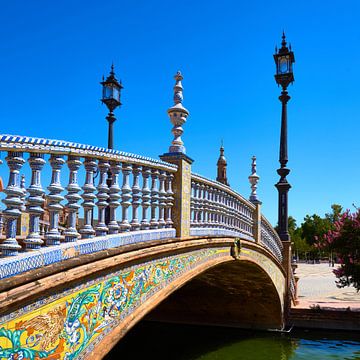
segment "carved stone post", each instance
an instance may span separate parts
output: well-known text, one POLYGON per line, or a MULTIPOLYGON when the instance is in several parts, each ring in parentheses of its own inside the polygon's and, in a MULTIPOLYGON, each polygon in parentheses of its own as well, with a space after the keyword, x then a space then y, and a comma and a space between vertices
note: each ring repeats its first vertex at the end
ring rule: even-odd
POLYGON ((122 189, 122 199, 121 203, 122 209, 122 214, 121 231, 126 232, 130 230, 131 226, 128 220, 128 209, 131 204, 130 200, 132 198, 130 185, 129 184, 129 177, 132 170, 132 168, 131 164, 126 163, 122 163, 123 182, 122 189))
POLYGON ((172 188, 172 183, 174 176, 172 173, 167 173, 167 178, 166 185, 167 183, 166 189, 167 187, 166 194, 167 198, 166 203, 166 228, 171 228, 173 227, 172 214, 172 208, 174 204, 174 199, 173 195, 174 195, 172 188))
POLYGON ((118 233, 120 228, 116 219, 116 210, 120 205, 119 199, 121 198, 120 192, 120 188, 118 182, 119 174, 121 170, 120 164, 116 162, 111 162, 111 172, 112 176, 110 190, 110 200, 109 204, 110 210, 110 219, 108 226, 109 230, 109 234, 114 234, 118 233))
POLYGON ((172 130, 174 138, 168 152, 159 157, 163 160, 171 163, 177 165, 177 171, 174 177, 174 192, 175 204, 173 214, 173 218, 176 231, 176 237, 185 238, 190 236, 190 212, 191 190, 191 164, 194 161, 185 154, 185 148, 181 139, 183 131, 182 125, 184 124, 189 114, 188 110, 182 105, 183 97, 183 90, 181 82, 183 78, 179 70, 175 76, 176 83, 174 87, 174 105, 167 110, 172 123, 174 126, 172 130))
POLYGON ((77 222, 77 213, 80 207, 78 202, 82 197, 78 194, 81 190, 77 180, 77 173, 81 165, 80 157, 72 156, 68 156, 67 164, 70 172, 69 175, 69 183, 66 189, 68 193, 65 196, 68 202, 65 206, 68 213, 67 223, 67 227, 64 233, 65 238, 65 242, 72 242, 76 241, 79 235, 76 228, 77 222))
POLYGON ((52 154, 50 160, 50 164, 52 168, 52 175, 51 184, 47 187, 50 192, 47 196, 48 202, 48 206, 50 221, 50 230, 45 235, 46 245, 59 245, 61 237, 60 233, 58 229, 59 221, 59 214, 63 207, 60 203, 65 198, 60 194, 65 189, 61 186, 60 179, 60 172, 62 167, 65 162, 63 156, 52 154))
POLYGON ((6 160, 10 171, 8 184, 4 192, 8 196, 3 200, 2 200, 6 207, 6 208, 2 213, 6 220, 6 239, 0 244, 0 248, 3 256, 15 256, 21 248, 16 239, 16 234, 17 222, 21 214, 21 208, 23 204, 21 197, 23 196, 23 192, 20 186, 20 179, 19 172, 25 161, 21 152, 8 152, 8 155, 5 160, 6 160))
POLYGON ((157 179, 159 175, 159 171, 156 169, 152 169, 151 180, 152 178, 151 187, 151 215, 150 228, 153 229, 157 229, 159 224, 157 220, 156 214, 156 210, 158 206, 158 194, 157 179))
POLYGON ((148 184, 148 180, 151 174, 151 170, 147 167, 143 167, 142 170, 143 183, 142 190, 142 214, 141 229, 143 230, 147 230, 150 228, 150 224, 148 219, 147 216, 148 209, 150 206, 150 194, 151 192, 148 184))
POLYGON ((139 184, 139 177, 141 170, 140 166, 134 165, 133 166, 133 176, 132 197, 132 214, 131 229, 132 231, 136 231, 140 229, 140 225, 138 217, 138 209, 140 205, 141 201, 141 192, 139 184))
POLYGON ((251 185, 251 194, 249 199, 256 207, 255 211, 253 213, 253 223, 254 221, 253 230, 253 234, 254 238, 257 243, 260 243, 261 239, 261 205, 262 203, 258 198, 256 190, 257 190, 257 185, 260 178, 256 172, 257 171, 256 166, 256 158, 254 155, 252 158, 251 173, 249 177, 249 181, 251 185))
POLYGON ((160 185, 159 188, 159 217, 158 221, 159 225, 159 228, 165 228, 166 224, 165 220, 165 216, 166 196, 165 185, 166 175, 165 171, 160 171, 159 180, 160 185))
POLYGON ((45 163, 44 155, 39 153, 31 153, 28 161, 30 165, 32 172, 31 183, 28 189, 29 195, 27 201, 27 211, 30 215, 29 226, 29 233, 27 237, 24 241, 26 249, 29 250, 35 250, 40 248, 43 243, 43 241, 40 236, 40 216, 44 213, 44 209, 42 207, 45 201, 43 196, 46 192, 42 189, 41 182, 41 171, 45 163))
POLYGON ((91 158, 85 158, 84 164, 86 172, 86 177, 84 186, 82 187, 83 191, 82 197, 84 201, 83 201, 82 205, 84 209, 84 223, 83 227, 79 231, 83 239, 94 237, 95 231, 93 228, 92 223, 93 208, 95 207, 95 203, 96 195, 93 193, 97 190, 94 185, 94 173, 97 168, 97 164, 95 160, 91 158))
POLYGON ((105 223, 105 210, 108 205, 107 201, 109 197, 108 193, 109 189, 107 183, 107 175, 110 165, 106 160, 99 160, 98 166, 100 173, 99 183, 97 187, 98 192, 97 197, 98 200, 96 204, 98 207, 98 222, 95 228, 96 232, 96 236, 103 236, 107 234, 108 228, 105 223))
POLYGON ((173 185, 174 193, 175 205, 173 208, 173 216, 174 226, 176 229, 176 236, 182 238, 190 237, 190 208, 191 186, 191 165, 193 160, 188 157, 184 154, 175 154, 165 154, 161 156, 162 160, 178 165, 177 171, 174 175, 174 187, 173 185))

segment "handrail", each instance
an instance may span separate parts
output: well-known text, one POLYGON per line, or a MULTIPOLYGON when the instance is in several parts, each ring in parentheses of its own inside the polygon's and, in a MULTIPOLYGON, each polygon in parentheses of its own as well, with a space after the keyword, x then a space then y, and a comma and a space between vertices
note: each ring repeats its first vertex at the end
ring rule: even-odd
POLYGON ((0 134, 0 151, 10 151, 35 152, 48 154, 52 153, 56 154, 92 157, 97 158, 102 158, 122 162, 132 162, 142 166, 156 166, 160 169, 172 172, 176 172, 177 166, 164 161, 117 150, 104 148, 91 145, 77 143, 60 140, 23 136, 16 135, 0 134))

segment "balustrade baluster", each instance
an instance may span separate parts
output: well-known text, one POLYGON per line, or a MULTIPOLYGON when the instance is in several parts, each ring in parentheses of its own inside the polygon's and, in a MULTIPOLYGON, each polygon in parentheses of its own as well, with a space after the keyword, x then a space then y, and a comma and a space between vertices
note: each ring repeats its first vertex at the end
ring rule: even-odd
POLYGON ((166 198, 167 196, 166 205, 166 213, 167 211, 166 218, 166 228, 171 228, 173 227, 172 214, 172 210, 174 199, 174 194, 172 188, 172 183, 174 176, 172 173, 166 173, 166 198))
POLYGON ((141 203, 141 190, 139 184, 139 177, 141 170, 140 166, 134 165, 133 166, 133 176, 132 197, 132 214, 131 229, 132 231, 136 231, 140 229, 140 225, 138 217, 138 209, 141 203))
POLYGON ((99 160, 98 165, 99 170, 100 174, 99 181, 97 188, 98 191, 96 196, 98 200, 96 204, 98 208, 98 222, 95 228, 96 236, 103 236, 107 234, 108 228, 105 223, 105 209, 107 208, 108 204, 107 200, 110 198, 108 194, 109 190, 107 183, 107 175, 110 165, 107 160, 99 160))
POLYGON ((194 209, 195 201, 195 182, 193 181, 191 181, 191 187, 190 204, 190 226, 191 228, 194 224, 194 219, 195 213, 194 209))
POLYGON ((22 204, 21 211, 24 212, 26 211, 26 195, 27 193, 25 181, 25 176, 23 173, 21 176, 20 187, 23 192, 23 195, 21 197, 22 204))
POLYGON ((165 216, 166 196, 165 185, 166 175, 165 171, 160 171, 159 180, 160 185, 159 188, 159 217, 158 221, 159 225, 159 228, 165 228, 166 224, 165 220, 165 216))
POLYGON ((60 202, 65 199, 60 193, 65 189, 61 186, 60 177, 60 172, 62 167, 65 162, 62 156, 53 154, 50 158, 50 164, 52 168, 52 177, 50 185, 46 188, 51 192, 47 195, 48 205, 47 205, 49 212, 50 229, 45 235, 46 245, 59 245, 60 243, 61 235, 58 229, 59 223, 59 214, 63 207, 60 202))
POLYGON ((148 219, 147 216, 147 211, 150 206, 150 198, 151 200, 150 194, 151 192, 148 184, 148 180, 151 174, 151 170, 147 167, 143 167, 142 170, 143 183, 142 192, 142 214, 141 229, 146 230, 150 229, 150 224, 148 219))
POLYGON ((212 228, 213 226, 213 218, 214 210, 213 203, 214 205, 213 198, 213 189, 211 186, 209 189, 208 200, 209 198, 209 217, 208 221, 209 223, 209 227, 212 228))
POLYGON ((195 227, 197 227, 198 221, 198 183, 195 181, 192 182, 194 190, 193 195, 193 220, 192 220, 194 228, 195 227))
POLYGON ((68 214, 67 221, 67 227, 63 233, 65 237, 65 242, 72 242, 76 241, 79 236, 76 228, 77 222, 77 212, 81 206, 77 203, 82 197, 78 194, 81 190, 77 180, 77 173, 81 165, 79 157, 69 155, 68 158, 67 163, 69 170, 69 182, 67 188, 66 186, 67 193, 65 196, 68 202, 65 206, 68 214))
POLYGON ((158 223, 156 216, 156 210, 158 206, 158 196, 157 179, 159 175, 159 171, 156 169, 152 169, 151 180, 152 178, 151 193, 151 215, 150 228, 153 229, 157 229, 159 224, 158 223))
POLYGON ((26 208, 30 216, 29 221, 29 233, 24 242, 27 250, 35 250, 40 248, 43 243, 40 234, 40 218, 44 211, 42 207, 45 201, 44 198, 45 191, 43 189, 41 185, 41 171, 45 163, 44 154, 36 153, 31 153, 28 161, 30 165, 32 173, 31 183, 27 191, 28 191, 29 195, 27 199, 27 204, 26 208))
POLYGON ((200 227, 204 227, 205 225, 205 207, 204 202, 205 190, 205 186, 204 184, 200 184, 199 197, 199 223, 200 227))
POLYGON ((121 231, 126 232, 130 230, 131 226, 128 220, 128 209, 131 204, 130 200, 131 200, 132 196, 131 195, 131 189, 129 183, 129 179, 132 168, 131 164, 126 163, 122 163, 123 182, 122 189, 122 199, 121 203, 122 209, 122 214, 121 231))
POLYGON ((84 192, 81 196, 84 200, 82 204, 84 211, 84 223, 83 227, 79 231, 83 239, 91 238, 94 237, 95 231, 92 226, 93 210, 95 206, 95 202, 96 196, 94 193, 96 189, 94 185, 94 173, 97 168, 97 164, 95 160, 91 158, 85 158, 84 164, 86 172, 86 177, 84 186, 82 188, 84 192))
POLYGON ((2 252, 2 256, 15 256, 21 248, 16 239, 17 220, 21 215, 21 208, 23 204, 21 197, 23 196, 23 192, 20 186, 20 181, 19 172, 25 161, 21 152, 8 152, 8 155, 5 159, 9 168, 9 179, 8 184, 4 191, 6 198, 2 200, 6 207, 7 208, 3 211, 3 215, 6 221, 6 239, 0 244, 0 248, 2 252))
POLYGON ((118 181, 119 175, 121 168, 120 163, 116 162, 111 162, 111 166, 112 182, 110 188, 110 200, 109 204, 110 210, 110 221, 108 225, 109 230, 109 234, 117 234, 119 231, 119 225, 116 219, 116 210, 120 205, 119 201, 121 197, 120 193, 120 189, 118 181))

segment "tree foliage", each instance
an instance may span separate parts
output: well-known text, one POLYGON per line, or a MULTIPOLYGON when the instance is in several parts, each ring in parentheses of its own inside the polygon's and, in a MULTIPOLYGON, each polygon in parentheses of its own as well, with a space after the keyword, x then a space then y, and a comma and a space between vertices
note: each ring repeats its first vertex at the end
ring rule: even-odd
POLYGON ((320 248, 329 248, 336 253, 341 266, 334 270, 334 273, 337 278, 337 283, 338 287, 353 286, 359 291, 360 289, 360 211, 359 209, 354 213, 352 213, 348 210, 341 215, 338 213, 336 217, 332 228, 322 237, 318 238, 317 245, 320 248))

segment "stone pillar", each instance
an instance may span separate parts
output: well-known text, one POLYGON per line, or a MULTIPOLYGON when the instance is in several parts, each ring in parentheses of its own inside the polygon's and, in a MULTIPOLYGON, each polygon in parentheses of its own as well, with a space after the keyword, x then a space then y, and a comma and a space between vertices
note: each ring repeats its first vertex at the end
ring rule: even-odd
POLYGON ((190 236, 190 208, 191 186, 191 165, 193 161, 189 157, 182 153, 168 153, 159 157, 163 160, 177 165, 178 169, 174 176, 173 190, 174 192, 175 205, 173 209, 173 220, 176 231, 176 236, 180 238, 185 238, 190 236))

